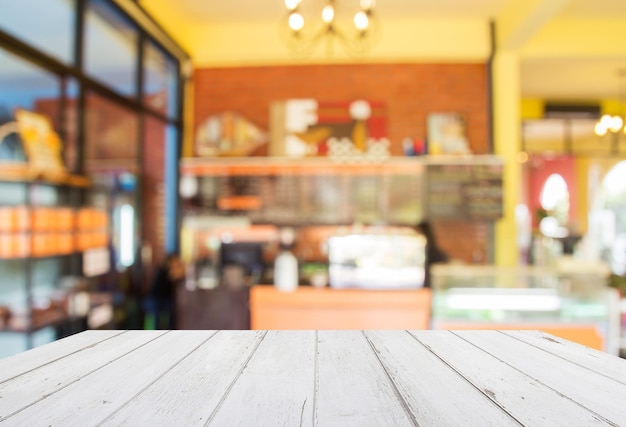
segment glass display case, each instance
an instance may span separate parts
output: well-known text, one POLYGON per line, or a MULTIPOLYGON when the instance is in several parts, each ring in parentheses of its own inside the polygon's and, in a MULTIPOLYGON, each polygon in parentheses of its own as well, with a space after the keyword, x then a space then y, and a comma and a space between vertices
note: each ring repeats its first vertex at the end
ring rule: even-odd
POLYGON ((608 270, 603 265, 580 262, 574 262, 548 267, 507 267, 460 265, 437 265, 432 267, 433 292, 432 329, 536 329, 617 355, 619 347, 620 329, 619 293, 606 285, 608 270))

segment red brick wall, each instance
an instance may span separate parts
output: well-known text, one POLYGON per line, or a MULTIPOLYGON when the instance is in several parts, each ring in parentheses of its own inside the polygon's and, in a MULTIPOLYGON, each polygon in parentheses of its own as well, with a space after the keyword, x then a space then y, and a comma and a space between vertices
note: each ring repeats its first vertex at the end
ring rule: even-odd
POLYGON ((165 127, 163 123, 151 117, 146 117, 144 125, 143 167, 142 184, 142 211, 141 226, 144 243, 149 243, 152 251, 152 258, 143 267, 150 278, 165 255, 165 212, 164 199, 165 157, 165 127))
MULTIPOLYGON (((485 154, 489 152, 488 140, 489 130, 487 66, 481 63, 466 64, 395 64, 278 66, 231 68, 207 68, 195 70, 193 77, 195 87, 194 102, 194 128, 209 116, 227 111, 237 112, 252 123, 268 131, 270 104, 274 101, 296 98, 312 98, 322 101, 340 101, 362 99, 385 102, 387 112, 387 127, 393 155, 402 155, 401 140, 406 137, 426 138, 426 115, 435 112, 457 112, 462 114, 466 122, 468 140, 473 154, 485 154)), ((469 262, 486 262, 490 243, 487 225, 476 223, 440 223, 435 221, 434 227, 440 244, 452 257, 469 262)))
POLYGON ((488 153, 488 134, 489 128, 486 65, 481 63, 470 64, 413 64, 321 65, 199 69, 194 72, 195 96, 194 124, 199 124, 209 116, 226 111, 234 111, 263 129, 268 130, 270 102, 294 98, 312 98, 322 101, 339 101, 361 99, 381 101, 386 104, 388 133, 392 144, 392 154, 401 155, 401 140, 407 136, 421 138, 426 137, 426 117, 429 112, 460 112, 467 122, 467 134, 472 151, 477 154, 488 153))

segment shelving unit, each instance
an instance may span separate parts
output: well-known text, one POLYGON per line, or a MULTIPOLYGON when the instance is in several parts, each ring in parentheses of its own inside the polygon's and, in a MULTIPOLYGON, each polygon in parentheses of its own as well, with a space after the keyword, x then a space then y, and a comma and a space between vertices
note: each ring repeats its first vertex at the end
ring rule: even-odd
POLYGON ((82 274, 82 256, 85 250, 107 246, 107 234, 108 220, 106 213, 90 207, 85 204, 90 186, 88 179, 80 176, 48 176, 34 175, 25 167, 3 165, 0 175, 0 304, 3 308, 4 315, 0 320, 0 358, 25 350, 86 328, 87 316, 93 305, 89 296, 89 284, 82 274))

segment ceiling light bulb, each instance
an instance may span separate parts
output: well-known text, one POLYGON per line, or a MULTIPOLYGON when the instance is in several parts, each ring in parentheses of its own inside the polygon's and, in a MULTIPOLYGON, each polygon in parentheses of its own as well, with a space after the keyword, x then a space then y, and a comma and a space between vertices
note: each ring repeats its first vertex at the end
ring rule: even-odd
POLYGON ((606 135, 607 129, 602 122, 597 122, 594 128, 595 135, 602 136, 606 135))
POLYGON ((302 16, 299 13, 295 12, 289 15, 289 27, 294 31, 299 31, 303 28, 304 24, 304 20, 302 16))
POLYGON ((328 4, 323 8, 322 13, 322 20, 327 24, 331 23, 333 21, 334 17, 334 9, 332 5, 328 4))
POLYGON ((360 3, 362 9, 365 10, 370 10, 374 8, 375 6, 375 0, 361 0, 360 3))
POLYGON ((608 128, 610 125, 612 121, 612 117, 608 114, 605 114, 601 117, 600 122, 604 127, 608 128))
POLYGON ((610 127, 613 132, 618 132, 622 127, 624 123, 622 118, 619 116, 613 116, 612 118, 611 127, 610 127))
POLYGON ((285 0, 285 7, 290 11, 292 11, 297 8, 300 2, 300 0, 285 0))
POLYGON ((355 14, 354 19, 354 24, 357 29, 361 31, 365 31, 368 28, 369 24, 369 20, 366 13, 364 11, 360 11, 355 14))

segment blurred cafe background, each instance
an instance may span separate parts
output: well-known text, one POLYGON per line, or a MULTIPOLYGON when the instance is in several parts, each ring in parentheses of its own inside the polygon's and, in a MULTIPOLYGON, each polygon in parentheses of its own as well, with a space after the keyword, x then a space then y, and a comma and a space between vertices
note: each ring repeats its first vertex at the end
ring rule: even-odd
POLYGON ((368 0, 232 0, 228 2, 181 0, 25 0, 0 4, 0 357, 6 357, 87 329, 538 329, 618 356, 626 353, 626 51, 626 4, 620 0, 488 0, 484 1, 368 0))

